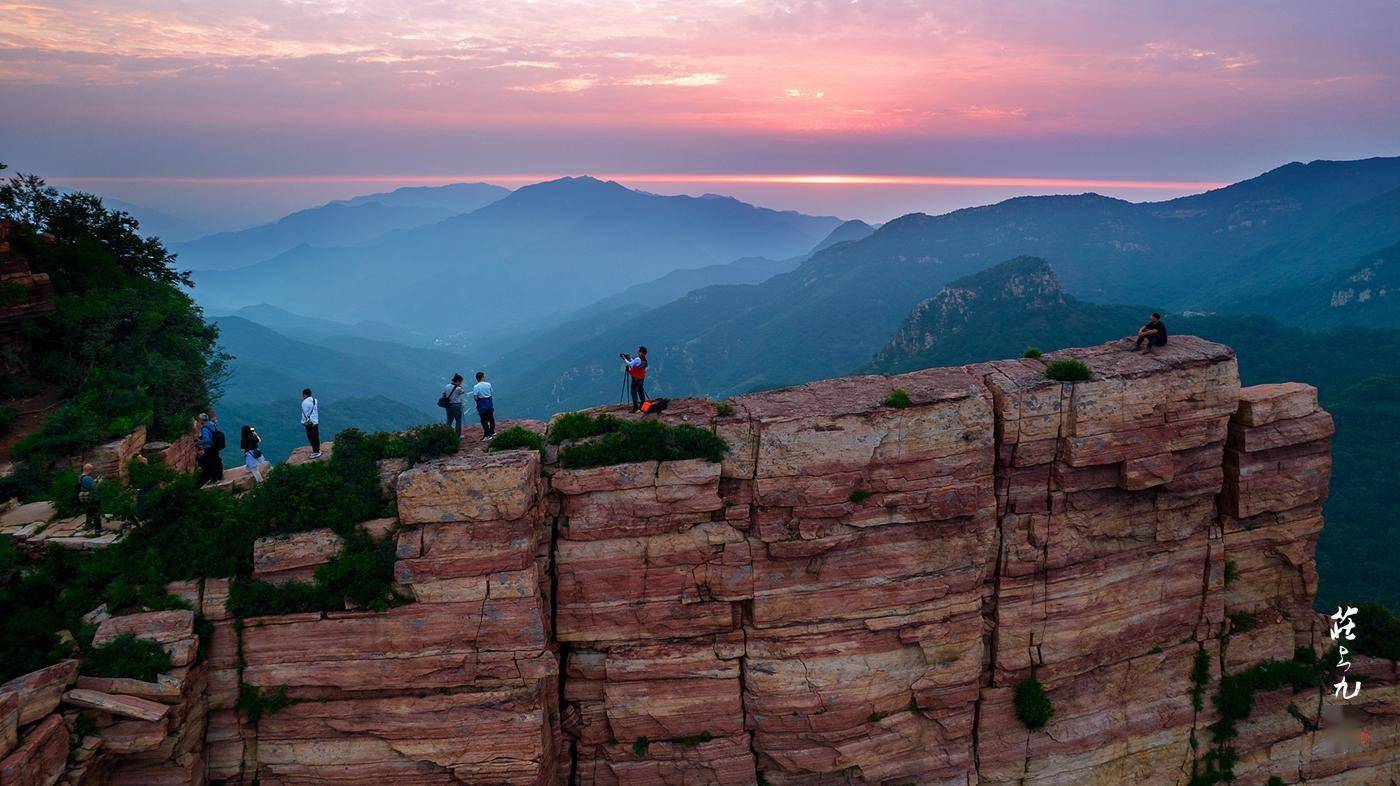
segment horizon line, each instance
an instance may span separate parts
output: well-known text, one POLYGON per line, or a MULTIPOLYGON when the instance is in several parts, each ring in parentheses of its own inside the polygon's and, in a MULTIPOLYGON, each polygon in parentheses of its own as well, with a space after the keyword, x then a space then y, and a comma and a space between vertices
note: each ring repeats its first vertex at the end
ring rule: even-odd
POLYGON ((726 185, 909 186, 1068 188, 1097 188, 1151 190, 1208 190, 1227 186, 1228 182, 1202 181, 1107 179, 1101 178, 999 177, 841 173, 605 173, 589 175, 534 173, 527 174, 391 175, 273 175, 251 176, 59 176, 46 178, 57 183, 109 183, 199 185, 397 184, 410 186, 445 185, 470 182, 507 183, 528 185, 570 177, 593 177, 597 179, 639 184, 685 183, 726 185))

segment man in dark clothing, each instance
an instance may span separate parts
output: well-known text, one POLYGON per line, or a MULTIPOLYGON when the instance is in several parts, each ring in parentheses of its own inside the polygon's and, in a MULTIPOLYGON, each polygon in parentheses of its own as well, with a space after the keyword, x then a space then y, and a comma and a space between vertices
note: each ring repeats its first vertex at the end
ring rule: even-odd
POLYGON ((626 353, 621 353, 620 357, 625 361, 625 371, 630 378, 631 412, 638 412, 646 398, 646 394, 644 386, 648 364, 647 359, 647 347, 639 346, 635 357, 626 353))
POLYGON ((321 444, 319 434, 319 400, 313 396, 310 387, 302 390, 302 400, 300 406, 300 414, 301 422, 305 429, 308 442, 311 448, 310 459, 317 459, 321 457, 321 444))
POLYGON ((223 437, 215 415, 202 413, 199 416, 200 431, 198 440, 200 451, 198 462, 200 469, 198 484, 203 485, 207 483, 221 481, 223 477, 223 468, 220 451, 223 446, 223 437))
POLYGON ((496 427, 494 414, 493 387, 486 379, 485 373, 478 371, 475 376, 476 381, 472 393, 483 430, 483 440, 488 441, 494 437, 496 427))
POLYGON ((82 474, 78 483, 77 495, 85 514, 84 531, 94 535, 101 535, 101 503, 98 494, 98 485, 94 473, 93 465, 88 463, 83 465, 82 474))
POLYGON ((1133 350, 1141 349, 1144 354, 1149 354, 1154 346, 1164 346, 1167 342, 1167 328, 1161 320, 1160 314, 1153 312, 1149 321, 1140 328, 1133 350))

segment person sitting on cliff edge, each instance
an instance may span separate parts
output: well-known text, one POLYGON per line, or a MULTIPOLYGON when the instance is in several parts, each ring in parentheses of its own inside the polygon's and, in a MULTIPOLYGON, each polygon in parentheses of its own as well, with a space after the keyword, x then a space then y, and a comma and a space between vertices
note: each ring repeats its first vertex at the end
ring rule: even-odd
POLYGON ((1145 354, 1150 354, 1153 347, 1165 346, 1167 342, 1167 329, 1159 313, 1153 312, 1148 322, 1139 329, 1133 351, 1141 350, 1145 354))

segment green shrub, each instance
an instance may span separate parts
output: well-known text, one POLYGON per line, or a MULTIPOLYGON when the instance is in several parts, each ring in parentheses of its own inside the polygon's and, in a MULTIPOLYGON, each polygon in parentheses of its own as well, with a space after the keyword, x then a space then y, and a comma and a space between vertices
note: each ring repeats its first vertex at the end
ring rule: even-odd
POLYGON ((348 538, 342 551, 326 564, 317 568, 312 582, 295 581, 277 585, 244 577, 238 578, 231 584, 227 604, 229 612, 238 617, 343 610, 348 602, 352 607, 376 610, 386 610, 393 601, 394 538, 387 537, 376 543, 367 534, 357 530, 348 538))
POLYGON ((734 416, 736 410, 732 402, 728 400, 715 403, 715 409, 717 417, 725 418, 734 416))
MULTIPOLYGON (((410 465, 416 464, 423 460, 457 452, 460 446, 460 438, 454 429, 443 423, 412 428, 402 434, 395 434, 389 437, 382 451, 374 451, 376 459, 394 457, 407 459, 410 465)), ((341 451, 341 435, 336 436, 336 452, 341 451)))
POLYGON ((1274 776, 1270 776, 1265 786, 1285 786, 1285 783, 1282 777, 1276 775, 1274 776))
POLYGON ((236 707, 247 714, 249 720, 255 723, 265 715, 270 716, 275 714, 297 702, 288 696, 285 684, 265 694, 258 687, 245 683, 240 683, 236 707))
POLYGON ((1028 730, 1035 731, 1043 728, 1052 718, 1054 710, 1051 702, 1045 694, 1043 686, 1033 677, 1029 677, 1019 683, 1016 687, 1014 695, 1014 704, 1017 717, 1028 730))
POLYGON ((340 608, 345 601, 356 607, 381 611, 387 609, 393 598, 394 565, 396 557, 395 538, 387 536, 377 543, 361 531, 349 540, 341 553, 314 572, 316 582, 328 595, 339 601, 335 607, 340 608))
POLYGON ((633 755, 639 758, 645 757, 649 749, 650 742, 647 736, 642 736, 635 741, 632 747, 632 751, 633 755))
POLYGON ((74 469, 63 469, 54 473, 49 482, 48 497, 53 503, 55 514, 60 517, 68 517, 80 515, 85 512, 79 500, 78 493, 78 485, 80 478, 80 473, 74 469))
POLYGON ((489 450, 493 452, 518 449, 528 449, 543 452, 544 448, 544 436, 520 426, 514 426, 495 435, 489 445, 489 450))
POLYGON ((895 388, 883 402, 884 406, 901 409, 910 407, 912 403, 910 396, 906 390, 895 388))
POLYGON ((1231 559, 1225 562, 1224 571, 1224 586, 1229 587, 1238 577, 1238 572, 1237 563, 1231 559))
POLYGON ((92 676, 111 678, 128 678, 151 682, 160 674, 169 671, 172 665, 170 656, 161 645, 146 639, 137 638, 134 634, 126 633, 107 643, 94 648, 83 658, 81 669, 83 673, 92 676))
POLYGON ((713 462, 721 461, 728 445, 712 432, 687 424, 671 426, 655 420, 617 421, 616 429, 592 440, 569 446, 562 450, 559 458, 561 466, 568 468, 584 468, 653 460, 662 461, 693 459, 702 459, 713 462))
POLYGON ((557 445, 569 440, 584 439, 617 431, 624 421, 609 415, 594 416, 581 412, 570 412, 555 418, 548 430, 550 443, 557 445))
POLYGON ((1029 359, 1038 359, 1042 356, 1042 352, 1038 348, 1031 346, 1024 351, 1022 357, 1029 359))
POLYGON ((862 503, 872 496, 871 492, 863 489, 856 489, 851 492, 848 498, 851 503, 858 504, 862 503))
POLYGON ((1395 661, 1400 660, 1400 620, 1386 607, 1378 603, 1363 603, 1354 618, 1356 623, 1355 632, 1356 637, 1351 651, 1361 654, 1395 661))
POLYGON ((5 405, 0 405, 0 434, 6 433, 14 421, 19 415, 19 411, 13 407, 5 405))
POLYGON ((1044 373, 1045 378, 1052 380, 1073 382, 1091 380, 1093 375, 1091 369, 1084 363, 1078 359, 1070 358, 1053 361, 1046 366, 1044 373))
POLYGON ((379 452, 360 452, 362 436, 341 431, 336 438, 334 451, 329 461, 278 466, 244 498, 244 506, 252 516, 265 522, 270 533, 287 533, 327 527, 340 531, 386 512, 386 503, 379 488, 376 462, 379 452))

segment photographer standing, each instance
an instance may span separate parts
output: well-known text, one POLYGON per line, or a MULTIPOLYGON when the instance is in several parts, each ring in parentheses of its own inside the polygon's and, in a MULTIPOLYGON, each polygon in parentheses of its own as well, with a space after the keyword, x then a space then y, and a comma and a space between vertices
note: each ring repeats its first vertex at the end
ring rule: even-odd
POLYGON ((639 411, 643 402, 647 400, 644 386, 648 364, 647 359, 647 347, 639 346, 635 357, 626 353, 621 353, 620 357, 625 361, 625 371, 630 378, 631 410, 634 414, 639 411))

